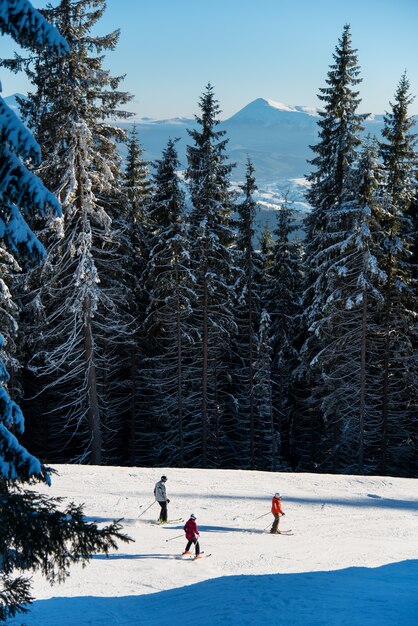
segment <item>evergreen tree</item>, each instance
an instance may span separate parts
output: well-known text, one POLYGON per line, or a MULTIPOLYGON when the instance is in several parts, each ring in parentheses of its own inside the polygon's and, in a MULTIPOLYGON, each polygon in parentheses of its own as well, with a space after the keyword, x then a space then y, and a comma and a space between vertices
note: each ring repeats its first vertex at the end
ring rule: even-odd
MULTIPOLYGON (((119 523, 114 523, 99 530, 96 524, 86 522, 81 508, 71 504, 64 512, 59 510, 59 500, 48 498, 33 491, 25 491, 20 484, 36 480, 50 483, 50 474, 45 466, 22 446, 17 437, 22 434, 24 427, 23 415, 16 403, 11 400, 6 388, 8 375, 2 362, 0 368, 0 523, 1 527, 0 554, 1 567, 0 580, 0 621, 27 610, 25 604, 31 601, 30 580, 21 574, 39 569, 50 581, 63 580, 68 574, 70 564, 76 562, 86 563, 90 556, 99 551, 108 552, 111 547, 116 547, 116 539, 127 541, 127 537, 121 534, 119 523)), ((2 240, 10 251, 19 255, 21 263, 26 265, 39 259, 44 253, 43 247, 30 230, 21 213, 33 215, 37 212, 44 216, 50 209, 59 216, 60 208, 56 200, 37 178, 25 168, 23 160, 32 159, 35 163, 40 161, 40 149, 32 136, 0 98, 0 219, 2 240)), ((67 43, 58 33, 27 0, 11 1, 0 0, 0 32, 11 34, 22 46, 40 49, 46 47, 50 53, 63 54, 68 53, 67 43)), ((3 307, 2 320, 8 319, 13 308, 7 296, 8 306, 3 307)))
POLYGON ((256 417, 254 429, 254 464, 257 469, 278 471, 280 462, 280 434, 275 427, 273 400, 272 365, 271 332, 270 317, 264 308, 260 315, 260 322, 256 345, 254 368, 254 396, 256 408, 256 417))
POLYGON ((260 289, 261 307, 267 310, 268 302, 268 291, 269 271, 272 263, 274 242, 272 232, 268 224, 264 223, 263 225, 259 243, 261 263, 261 282, 260 289))
POLYGON ((124 397, 119 372, 128 368, 133 320, 129 313, 129 288, 122 279, 123 231, 113 219, 116 213, 119 161, 115 141, 125 139, 123 131, 105 122, 108 118, 127 115, 117 109, 131 97, 117 89, 121 78, 114 78, 102 67, 103 51, 115 48, 119 35, 118 31, 102 37, 93 37, 90 32, 105 10, 104 0, 61 0, 57 7, 46 10, 45 15, 66 36, 71 52, 65 59, 40 51, 27 60, 18 59, 16 63, 24 66, 36 88, 23 107, 26 118, 41 142, 45 161, 39 173, 48 186, 56 192, 63 208, 63 221, 52 225, 45 237, 49 256, 40 270, 30 317, 36 321, 36 333, 41 327, 42 333, 33 337, 31 369, 38 379, 33 382, 42 392, 47 412, 38 416, 38 426, 47 436, 43 454, 51 460, 64 461, 75 458, 98 464, 113 457, 111 438, 121 429, 121 401, 124 397))
POLYGON ((384 120, 383 139, 380 143, 380 153, 387 173, 385 233, 382 264, 387 275, 384 310, 381 321, 383 334, 382 361, 382 419, 380 464, 379 469, 381 473, 405 473, 412 467, 414 451, 411 434, 416 428, 417 403, 410 398, 416 398, 418 393, 417 362, 415 353, 417 332, 414 309, 416 309, 416 288, 413 284, 414 273, 411 256, 413 224, 409 216, 414 203, 415 179, 418 162, 416 151, 416 135, 411 131, 415 121, 408 113, 408 108, 413 99, 409 92, 409 82, 405 73, 400 80, 390 112, 386 114, 384 120))
POLYGON ((292 212, 286 195, 284 202, 277 215, 277 224, 271 262, 267 277, 267 305, 271 321, 272 355, 273 404, 274 410, 274 429, 280 439, 280 448, 275 451, 282 467, 286 467, 290 459, 292 418, 294 408, 292 384, 292 376, 298 365, 298 346, 297 342, 300 338, 301 294, 302 281, 301 262, 301 247, 299 241, 290 238, 295 229, 292 223, 292 212))
POLYGON ((233 260, 231 248, 233 237, 230 221, 233 203, 229 180, 232 165, 228 163, 225 153, 227 139, 223 138, 224 131, 216 130, 218 123, 219 106, 214 96, 213 88, 209 83, 200 100, 201 117, 195 116, 199 128, 188 131, 195 144, 187 148, 188 160, 187 178, 193 207, 190 215, 191 225, 191 249, 192 267, 195 278, 196 305, 194 312, 194 324, 200 340, 195 344, 194 397, 191 402, 195 407, 190 426, 196 435, 196 449, 195 462, 204 467, 229 463, 227 458, 236 458, 239 445, 235 440, 235 429, 238 418, 236 403, 228 369, 229 348, 236 329, 233 313, 233 260))
POLYGON ((145 323, 145 329, 148 345, 148 355, 144 362, 141 374, 141 388, 147 396, 148 429, 158 429, 161 433, 158 450, 154 450, 154 461, 159 464, 183 466, 191 462, 195 455, 195 436, 188 423, 190 409, 187 405, 189 399, 187 392, 190 382, 188 373, 190 368, 188 356, 193 335, 191 320, 194 295, 190 261, 189 243, 184 218, 185 211, 184 196, 177 173, 179 163, 174 140, 169 140, 161 160, 157 161, 157 168, 154 177, 154 191, 150 205, 150 218, 154 233, 147 267, 144 276, 144 282, 149 288, 149 302, 145 323))
MULTIPOLYGON (((339 211, 334 213, 337 225, 343 222, 352 224, 344 241, 338 243, 332 251, 332 263, 328 264, 327 289, 327 298, 322 317, 313 324, 311 331, 320 339, 321 351, 316 357, 315 364, 323 375, 321 406, 326 424, 330 423, 333 427, 326 429, 323 442, 324 466, 331 462, 333 468, 353 473, 376 470, 372 459, 379 423, 377 403, 378 381, 374 367, 379 354, 377 315, 383 301, 382 291, 387 276, 379 264, 379 242, 381 235, 382 202, 379 197, 380 169, 375 152, 372 145, 366 147, 359 164, 357 184, 358 195, 356 199, 341 205, 339 211)), ((322 254, 329 256, 326 249, 322 254)))
POLYGON ((143 423, 138 418, 141 413, 141 405, 140 396, 144 395, 143 390, 139 394, 139 373, 145 348, 144 324, 145 314, 149 299, 146 288, 142 279, 150 253, 152 231, 149 215, 152 187, 149 175, 148 164, 143 157, 143 151, 138 136, 139 135, 135 124, 128 139, 128 151, 122 187, 125 199, 124 204, 125 208, 122 218, 125 236, 125 250, 124 257, 125 275, 131 295, 129 305, 130 314, 136 321, 132 335, 132 339, 129 380, 130 379, 128 435, 128 457, 132 464, 136 464, 139 458, 144 463, 143 451, 139 449, 145 436, 143 423))
MULTIPOLYGON (((318 447, 321 439, 328 439, 329 445, 325 460, 334 471, 340 469, 341 458, 339 454, 342 434, 352 427, 334 396, 334 384, 337 379, 344 380, 345 367, 349 365, 346 358, 348 335, 343 339, 340 330, 340 309, 344 310, 345 299, 339 297, 343 292, 346 277, 344 270, 345 242, 351 237, 354 225, 352 212, 349 207, 355 196, 355 166, 364 116, 356 113, 360 100, 355 87, 360 82, 356 51, 351 46, 350 27, 346 25, 334 55, 334 62, 328 73, 327 87, 320 89, 320 98, 324 104, 324 109, 320 114, 319 143, 311 148, 317 154, 311 162, 315 169, 308 177, 312 185, 307 196, 313 207, 307 221, 306 252, 305 324, 307 336, 303 348, 305 374, 311 387, 306 432, 309 432, 311 464, 317 462, 318 447), (318 333, 318 326, 324 328, 324 333, 318 333)), ((342 395, 345 401, 350 402, 345 390, 342 395)))
POLYGON ((1 354, 1 359, 10 375, 8 385, 8 389, 12 399, 16 400, 20 390, 19 386, 16 380, 16 375, 21 366, 19 358, 16 339, 18 330, 18 308, 13 298, 10 288, 16 273, 21 270, 15 258, 7 250, 5 246, 0 245, 0 326, 2 333, 4 344, 1 354))
POLYGON ((259 246, 260 248, 260 253, 263 260, 263 267, 265 271, 270 267, 272 259, 272 254, 274 242, 272 233, 270 228, 268 224, 264 222, 260 238, 259 246))
POLYGON ((324 104, 323 110, 319 111, 319 142, 311 148, 316 155, 310 162, 313 168, 307 179, 312 183, 307 197, 314 210, 308 221, 308 231, 311 238, 318 234, 326 222, 328 210, 351 197, 353 192, 352 185, 353 167, 357 157, 357 148, 361 145, 360 133, 363 129, 363 121, 368 115, 355 113, 360 103, 359 92, 353 88, 361 82, 356 50, 352 48, 350 26, 346 24, 333 56, 334 62, 330 67, 326 81, 327 86, 321 89, 318 97, 324 104))
MULTIPOLYGON (((27 264, 35 262, 44 255, 44 248, 31 231, 22 214, 33 215, 37 213, 45 216, 49 211, 60 215, 60 207, 55 198, 44 186, 24 165, 24 161, 40 162, 40 149, 32 136, 0 97, 0 233, 5 246, 12 253, 20 256, 21 262, 27 264)), ((16 435, 22 434, 24 427, 23 415, 16 403, 11 400, 7 390, 7 383, 9 376, 3 362, 0 362, 0 438, 1 476, 5 479, 30 479, 33 475, 46 480, 46 473, 40 462, 26 451, 17 440, 16 435)), ((62 54, 68 51, 67 43, 26 0, 15 5, 6 2, 2 3, 0 15, 0 32, 12 35, 21 45, 39 48, 46 46, 50 50, 62 54)), ((8 296, 3 299, 5 303, 2 323, 5 325, 6 335, 10 335, 10 315, 13 305, 8 296)), ((0 344, 4 348, 4 338, 1 337, 0 344)))
MULTIPOLYGON (((243 200, 237 207, 238 218, 237 222, 236 259, 237 264, 241 271, 238 282, 238 295, 235 316, 238 330, 235 351, 237 359, 234 376, 238 392, 239 413, 241 417, 240 422, 241 428, 247 426, 249 436, 248 465, 251 469, 256 469, 256 422, 257 418, 254 393, 255 376, 254 369, 254 364, 256 356, 256 345, 260 311, 260 295, 261 259, 254 249, 253 241, 254 237, 254 221, 256 216, 257 204, 254 198, 254 194, 257 188, 254 176, 254 168, 252 162, 248 158, 245 183, 241 187, 244 196, 243 200)), ((242 445, 240 455, 244 457, 244 450, 242 445)), ((240 437, 245 441, 245 432, 240 437)))

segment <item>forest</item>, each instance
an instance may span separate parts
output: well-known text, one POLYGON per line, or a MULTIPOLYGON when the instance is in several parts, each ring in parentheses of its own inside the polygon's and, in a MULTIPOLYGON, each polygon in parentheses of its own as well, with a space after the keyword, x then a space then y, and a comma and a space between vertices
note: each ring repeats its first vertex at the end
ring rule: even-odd
POLYGON ((3 390, 26 417, 21 443, 45 463, 71 463, 303 471, 416 476, 418 468, 418 370, 417 277, 418 249, 417 144, 413 118, 407 110, 413 99, 407 74, 402 74, 386 114, 382 137, 364 137, 363 124, 367 116, 359 113, 361 72, 349 25, 345 25, 319 93, 318 141, 312 148, 307 199, 311 207, 301 239, 294 236, 294 215, 285 195, 273 232, 265 228, 259 243, 254 236, 256 172, 250 159, 238 194, 229 181, 234 163, 228 159, 228 136, 218 128, 221 110, 213 85, 207 84, 196 105, 196 127, 189 131, 186 170, 181 171, 173 136, 156 163, 146 162, 139 127, 126 134, 116 120, 129 120, 130 94, 122 90, 123 77, 109 74, 104 56, 118 45, 119 30, 98 38, 91 33, 105 10, 105 0, 65 0, 40 12, 67 41, 69 53, 40 47, 1 61, 0 66, 27 73, 33 87, 27 99, 20 99, 21 116, 41 149, 41 163, 27 140, 18 176, 10 142, 24 142, 10 117, 9 133, 3 131, 2 148, 11 157, 0 164, 2 214, 0 326, 2 330, 3 390), (32 175, 50 191, 45 202, 31 185, 32 175), (127 162, 121 160, 119 144, 127 143, 127 162), (17 176, 17 191, 10 192, 10 177, 17 176))

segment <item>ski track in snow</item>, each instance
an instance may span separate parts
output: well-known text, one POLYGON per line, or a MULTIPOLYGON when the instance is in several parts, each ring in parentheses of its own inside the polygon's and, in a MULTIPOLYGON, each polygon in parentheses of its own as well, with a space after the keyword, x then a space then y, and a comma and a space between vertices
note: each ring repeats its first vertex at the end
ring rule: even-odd
POLYGON ((58 472, 48 493, 84 503, 87 519, 105 523, 124 517, 124 531, 136 540, 108 556, 96 555, 85 569, 76 565, 65 584, 51 587, 38 575, 33 576, 35 601, 29 614, 10 620, 10 626, 210 626, 285 624, 289 626, 418 626, 418 496, 416 479, 191 469, 94 467, 57 465, 58 472), (156 503, 139 518, 139 514, 152 502, 154 485, 163 473, 168 475, 169 518, 186 518, 194 512, 201 535, 201 549, 212 557, 196 561, 177 558, 186 546, 182 530, 184 521, 161 527, 155 523, 160 507, 156 503), (271 495, 280 490, 285 515, 280 522, 281 530, 292 529, 292 536, 272 536, 262 531, 272 523, 270 511, 271 495))

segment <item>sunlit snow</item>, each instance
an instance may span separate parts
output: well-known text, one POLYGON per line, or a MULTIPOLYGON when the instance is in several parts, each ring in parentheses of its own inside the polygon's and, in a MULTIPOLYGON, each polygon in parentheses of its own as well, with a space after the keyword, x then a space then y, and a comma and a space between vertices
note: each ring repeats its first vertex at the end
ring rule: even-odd
POLYGON ((125 530, 136 541, 107 557, 97 555, 85 569, 75 566, 66 584, 52 588, 37 575, 34 579, 34 592, 37 599, 29 615, 11 620, 12 626, 137 626, 240 626, 244 625, 329 626, 416 626, 418 613, 418 566, 417 551, 418 490, 416 480, 386 477, 343 476, 192 469, 60 466, 49 493, 85 502, 87 517, 104 523, 123 516, 125 530), (194 512, 201 535, 201 549, 212 557, 195 562, 178 558, 185 547, 183 521, 160 527, 155 522, 160 508, 152 502, 154 485, 163 473, 168 476, 169 518, 185 518, 194 512), (290 536, 267 534, 273 518, 270 512, 271 495, 280 490, 285 514, 280 523, 282 529, 293 529, 290 536))

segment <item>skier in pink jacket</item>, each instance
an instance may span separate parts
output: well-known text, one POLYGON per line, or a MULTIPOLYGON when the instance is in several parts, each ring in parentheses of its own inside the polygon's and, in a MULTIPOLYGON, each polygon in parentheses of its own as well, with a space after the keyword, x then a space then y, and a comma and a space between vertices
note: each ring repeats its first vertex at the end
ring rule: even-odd
POLYGON ((193 543, 195 547, 195 558, 200 558, 200 548, 198 539, 200 535, 197 526, 196 521, 196 516, 193 514, 191 514, 189 519, 186 523, 184 527, 184 531, 186 535, 186 539, 188 540, 185 550, 182 554, 185 555, 191 555, 190 548, 193 543))

